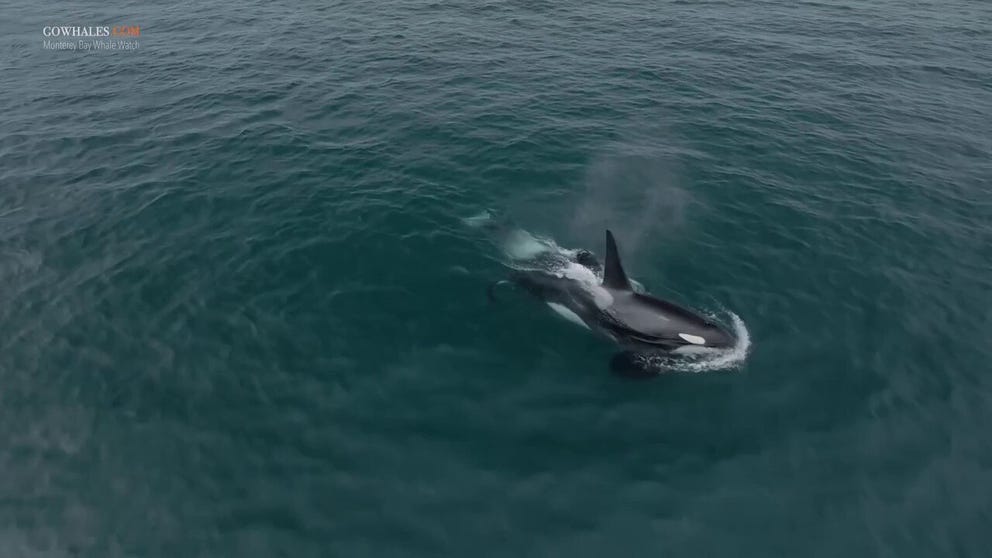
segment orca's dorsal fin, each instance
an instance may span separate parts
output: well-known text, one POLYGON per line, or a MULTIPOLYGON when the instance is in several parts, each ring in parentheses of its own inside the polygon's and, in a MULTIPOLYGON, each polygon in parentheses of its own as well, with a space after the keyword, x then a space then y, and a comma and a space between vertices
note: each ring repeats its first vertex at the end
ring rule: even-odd
POLYGON ((609 288, 620 290, 632 290, 630 282, 622 267, 615 239, 611 231, 607 229, 606 234, 606 255, 604 273, 603 285, 609 288))

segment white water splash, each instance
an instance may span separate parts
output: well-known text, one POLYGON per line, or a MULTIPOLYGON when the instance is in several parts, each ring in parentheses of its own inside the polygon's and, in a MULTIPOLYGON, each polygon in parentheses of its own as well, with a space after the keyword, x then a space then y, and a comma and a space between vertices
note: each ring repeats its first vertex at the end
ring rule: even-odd
POLYGON ((599 309, 605 309, 612 305, 614 300, 612 294, 607 290, 601 286, 602 282, 602 278, 589 268, 575 262, 569 261, 562 267, 550 273, 557 276, 570 279, 580 284, 591 296, 594 302, 599 309))
POLYGON ((591 269, 574 261, 579 250, 562 248, 554 240, 534 235, 526 231, 518 229, 507 234, 503 247, 505 253, 511 260, 510 266, 516 269, 536 270, 558 277, 574 280, 588 292, 601 310, 613 304, 613 297, 602 285, 602 276, 591 269))
POLYGON ((557 251, 557 247, 553 242, 536 236, 524 230, 516 229, 509 232, 506 236, 503 242, 503 249, 507 256, 514 260, 521 261, 531 260, 545 253, 553 253, 557 251))
MULTIPOLYGON (((542 255, 559 256, 563 259, 563 263, 570 257, 574 257, 577 251, 563 248, 559 246, 551 239, 539 236, 522 229, 508 226, 492 210, 484 210, 477 214, 462 219, 463 223, 472 228, 479 229, 489 229, 494 235, 504 255, 514 262, 539 264, 539 260, 542 255)), ((553 271, 549 267, 545 271, 553 271)), ((525 269, 534 269, 529 266, 525 269)))

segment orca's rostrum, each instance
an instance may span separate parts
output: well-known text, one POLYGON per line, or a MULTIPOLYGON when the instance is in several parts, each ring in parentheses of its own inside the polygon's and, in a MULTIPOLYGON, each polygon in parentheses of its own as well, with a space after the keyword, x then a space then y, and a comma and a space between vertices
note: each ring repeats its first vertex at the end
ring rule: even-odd
MULTIPOLYGON (((633 289, 629 279, 624 271, 613 234, 606 230, 606 256, 602 284, 593 285, 561 273, 551 273, 541 270, 515 270, 510 278, 513 282, 542 300, 563 317, 605 335, 623 347, 626 351, 613 359, 614 371, 626 374, 644 375, 650 373, 635 365, 639 355, 662 354, 684 354, 714 349, 728 349, 737 341, 729 331, 706 317, 676 304, 633 289)), ((598 272, 598 263, 590 252, 580 252, 576 263, 598 272)))

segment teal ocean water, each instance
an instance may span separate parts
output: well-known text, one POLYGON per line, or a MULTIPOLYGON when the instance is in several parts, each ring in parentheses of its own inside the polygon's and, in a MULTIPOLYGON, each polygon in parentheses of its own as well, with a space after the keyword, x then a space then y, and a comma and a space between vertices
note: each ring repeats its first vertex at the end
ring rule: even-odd
POLYGON ((384 556, 986 556, 992 542, 992 78, 992 7, 987 1, 521 2, 209 2, 9 4, 0 9, 0 506, 0 555, 5 557, 384 556), (628 271, 651 292, 724 316, 738 315, 749 342, 745 354, 723 366, 670 372, 638 383, 608 373, 613 347, 522 296, 488 303, 484 289, 508 272, 499 246, 467 219, 488 210, 556 246, 603 251, 603 229, 617 232, 628 271), (45 48, 42 28, 52 25, 140 25, 134 50, 86 51, 45 48))

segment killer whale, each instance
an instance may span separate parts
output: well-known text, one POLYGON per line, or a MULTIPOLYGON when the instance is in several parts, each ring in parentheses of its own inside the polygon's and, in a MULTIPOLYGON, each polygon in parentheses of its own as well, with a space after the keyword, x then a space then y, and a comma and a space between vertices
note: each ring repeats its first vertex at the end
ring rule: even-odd
MULTIPOLYGON (((606 230, 606 256, 602 267, 602 283, 596 284, 581 280, 570 273, 541 270, 513 270, 510 281, 546 303, 557 313, 573 322, 600 333, 618 344, 625 351, 614 357, 612 362, 614 371, 626 375, 645 375, 634 364, 642 354, 681 354, 732 347, 736 341, 735 337, 726 329, 705 316, 679 305, 642 292, 636 292, 623 267, 615 238, 611 231, 606 230)), ((599 263, 590 251, 579 251, 574 261, 594 274, 600 269, 599 263)))

